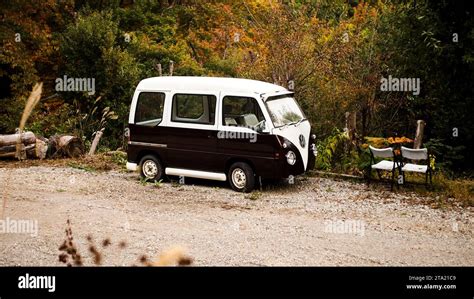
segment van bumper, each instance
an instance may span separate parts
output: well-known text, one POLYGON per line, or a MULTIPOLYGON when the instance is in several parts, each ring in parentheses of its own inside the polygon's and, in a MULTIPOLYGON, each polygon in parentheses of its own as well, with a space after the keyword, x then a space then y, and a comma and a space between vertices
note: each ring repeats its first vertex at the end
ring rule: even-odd
POLYGON ((137 171, 138 167, 137 163, 135 163, 127 162, 126 165, 127 170, 130 171, 137 171))
POLYGON ((298 153, 297 155, 297 161, 295 165, 289 165, 286 160, 286 158, 280 159, 275 161, 273 165, 273 169, 272 173, 265 173, 262 177, 266 178, 275 179, 279 179, 288 178, 290 175, 295 176, 299 175, 305 172, 305 171, 301 157, 298 153))

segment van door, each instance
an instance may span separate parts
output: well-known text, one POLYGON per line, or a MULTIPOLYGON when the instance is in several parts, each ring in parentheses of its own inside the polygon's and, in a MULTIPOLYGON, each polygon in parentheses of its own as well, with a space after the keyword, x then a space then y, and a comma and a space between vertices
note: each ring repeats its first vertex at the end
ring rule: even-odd
POLYGON ((247 95, 222 94, 222 107, 220 110, 219 128, 217 145, 219 154, 219 163, 220 167, 224 167, 230 159, 239 159, 249 161, 254 167, 257 174, 271 177, 274 171, 274 149, 276 145, 276 140, 275 136, 268 134, 262 134, 257 132, 257 126, 261 126, 266 120, 261 108, 256 99, 247 95))
POLYGON ((175 92, 172 97, 172 101, 170 109, 170 117, 168 125, 168 167, 214 172, 223 172, 216 167, 217 142, 217 134, 216 111, 218 93, 188 92, 175 92))
POLYGON ((166 149, 167 139, 165 129, 163 126, 165 116, 163 115, 165 104, 166 93, 159 91, 143 91, 136 94, 135 105, 132 104, 132 110, 129 122, 130 137, 130 141, 127 148, 129 162, 139 163, 139 153, 144 150, 156 153, 162 160, 166 160, 166 149))

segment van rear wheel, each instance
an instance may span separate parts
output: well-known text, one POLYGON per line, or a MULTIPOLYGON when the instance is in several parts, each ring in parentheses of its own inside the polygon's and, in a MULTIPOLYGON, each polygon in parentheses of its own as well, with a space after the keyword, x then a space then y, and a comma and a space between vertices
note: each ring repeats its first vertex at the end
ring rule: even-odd
POLYGON ((231 165, 228 174, 228 179, 231 186, 233 190, 240 192, 250 192, 254 189, 255 183, 255 175, 253 169, 246 163, 242 162, 238 162, 231 165))
POLYGON ((142 177, 151 181, 158 181, 164 178, 164 168, 160 160, 155 157, 156 156, 151 155, 147 155, 142 158, 140 162, 140 172, 142 177))

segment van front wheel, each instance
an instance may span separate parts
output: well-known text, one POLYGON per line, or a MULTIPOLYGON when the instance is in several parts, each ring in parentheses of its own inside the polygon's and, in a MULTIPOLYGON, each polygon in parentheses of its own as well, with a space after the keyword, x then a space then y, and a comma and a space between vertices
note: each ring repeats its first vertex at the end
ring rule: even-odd
POLYGON ((241 162, 237 162, 232 165, 229 170, 228 174, 228 178, 231 186, 233 190, 240 192, 251 192, 255 185, 255 175, 253 170, 248 164, 241 162))
POLYGON ((140 172, 142 177, 151 181, 158 181, 162 179, 164 175, 164 169, 162 163, 156 157, 151 155, 147 155, 142 158, 140 162, 140 172))

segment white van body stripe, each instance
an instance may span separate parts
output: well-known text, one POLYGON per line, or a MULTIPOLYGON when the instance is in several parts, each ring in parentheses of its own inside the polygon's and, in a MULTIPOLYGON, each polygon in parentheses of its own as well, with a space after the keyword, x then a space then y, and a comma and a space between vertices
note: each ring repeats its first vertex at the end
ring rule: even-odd
POLYGON ((220 173, 201 171, 191 170, 187 169, 171 168, 166 168, 164 172, 168 175, 180 176, 197 178, 213 180, 222 181, 226 181, 227 179, 225 174, 224 173, 220 173))
POLYGON ((126 165, 127 170, 131 171, 135 171, 139 168, 138 167, 137 163, 135 163, 127 162, 126 165))

